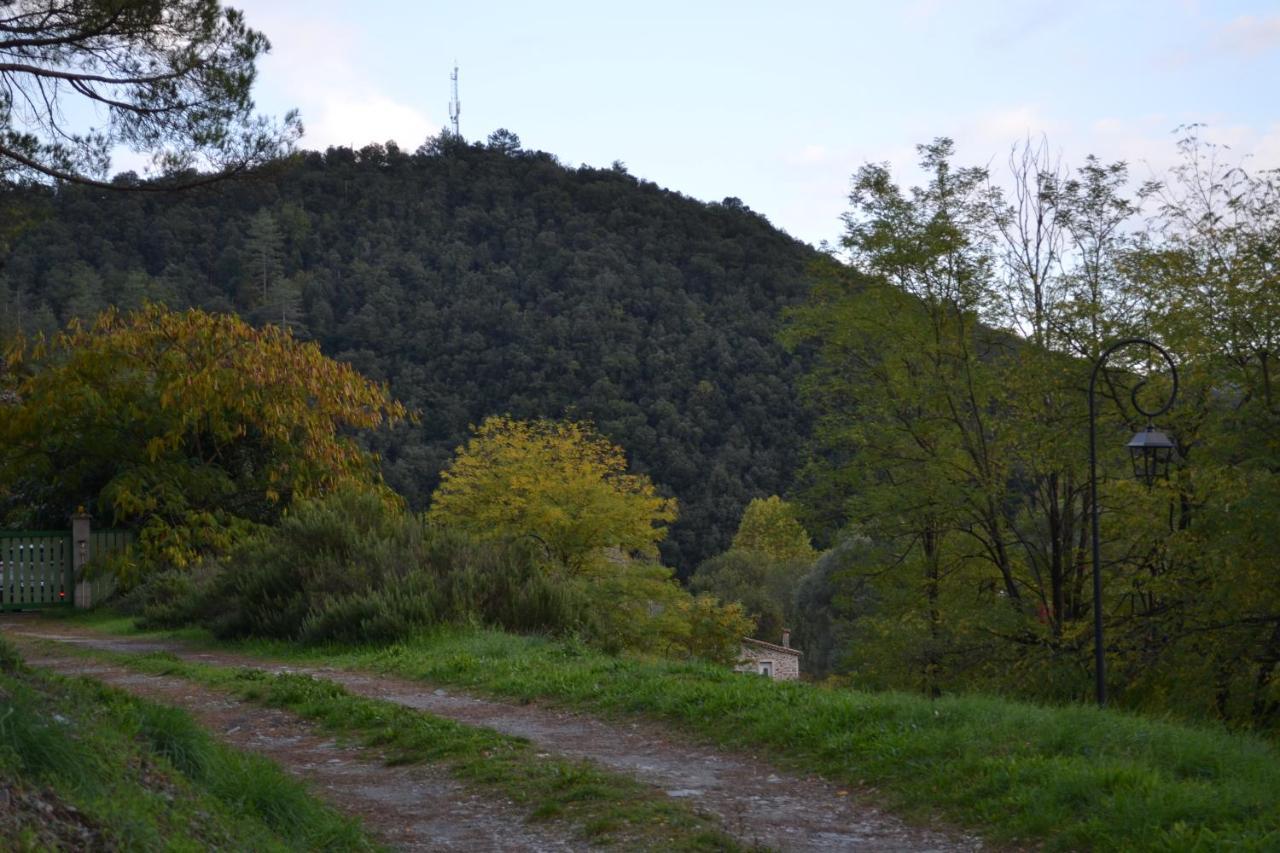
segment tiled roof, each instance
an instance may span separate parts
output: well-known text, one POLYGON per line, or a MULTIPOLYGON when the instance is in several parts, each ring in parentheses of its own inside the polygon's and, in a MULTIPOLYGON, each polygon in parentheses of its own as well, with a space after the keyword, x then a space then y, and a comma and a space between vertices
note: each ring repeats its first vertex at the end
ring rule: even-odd
POLYGON ((800 650, 771 643, 764 641, 751 638, 742 638, 742 643, 767 649, 800 656, 803 654, 800 650))

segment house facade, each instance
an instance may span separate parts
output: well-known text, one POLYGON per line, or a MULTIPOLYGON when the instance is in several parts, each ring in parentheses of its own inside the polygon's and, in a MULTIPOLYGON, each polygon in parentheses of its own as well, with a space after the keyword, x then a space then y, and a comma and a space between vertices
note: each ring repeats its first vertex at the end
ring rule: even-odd
POLYGON ((735 666, 735 671, 764 675, 779 681, 795 680, 799 678, 801 651, 789 647, 790 631, 784 631, 782 645, 767 642, 750 638, 743 638, 741 642, 739 661, 735 666))

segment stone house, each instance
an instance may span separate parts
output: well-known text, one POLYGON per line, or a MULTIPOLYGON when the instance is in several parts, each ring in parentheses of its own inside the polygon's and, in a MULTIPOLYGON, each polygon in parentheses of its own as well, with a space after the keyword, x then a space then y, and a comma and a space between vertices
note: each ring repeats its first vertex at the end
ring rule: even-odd
POLYGON ((734 671, 765 675, 775 680, 796 680, 799 676, 801 651, 790 647, 790 630, 784 630, 782 645, 775 644, 750 638, 743 638, 741 642, 740 657, 734 671))

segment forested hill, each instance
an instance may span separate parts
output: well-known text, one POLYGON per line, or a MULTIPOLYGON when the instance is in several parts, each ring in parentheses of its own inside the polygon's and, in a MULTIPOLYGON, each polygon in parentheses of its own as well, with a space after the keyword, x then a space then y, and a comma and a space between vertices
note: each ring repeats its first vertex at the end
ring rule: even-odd
POLYGON ((680 504, 681 518, 664 547, 664 559, 684 570, 725 547, 749 498, 785 491, 809 425, 794 394, 798 366, 774 341, 780 310, 802 298, 815 250, 779 231, 736 200, 704 204, 613 169, 565 168, 548 154, 521 151, 514 136, 499 132, 485 145, 436 139, 412 155, 390 146, 311 153, 262 175, 184 194, 117 193, 81 188, 34 192, 35 221, 14 237, 0 269, 0 332, 47 329, 110 304, 132 307, 147 299, 241 313, 259 322, 284 322, 371 377, 389 381, 396 396, 421 412, 421 423, 378 439, 388 480, 417 506, 424 506, 451 451, 486 414, 589 418, 680 504))

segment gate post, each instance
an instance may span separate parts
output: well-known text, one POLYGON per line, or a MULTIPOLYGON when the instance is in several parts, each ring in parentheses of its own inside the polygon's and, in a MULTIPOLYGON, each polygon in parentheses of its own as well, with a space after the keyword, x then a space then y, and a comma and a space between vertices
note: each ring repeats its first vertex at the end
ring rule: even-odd
POLYGON ((72 576, 74 584, 74 605, 78 610, 92 607, 92 586, 89 580, 82 577, 83 569, 89 558, 89 544, 91 528, 91 516, 81 509, 71 516, 72 536, 72 576))

